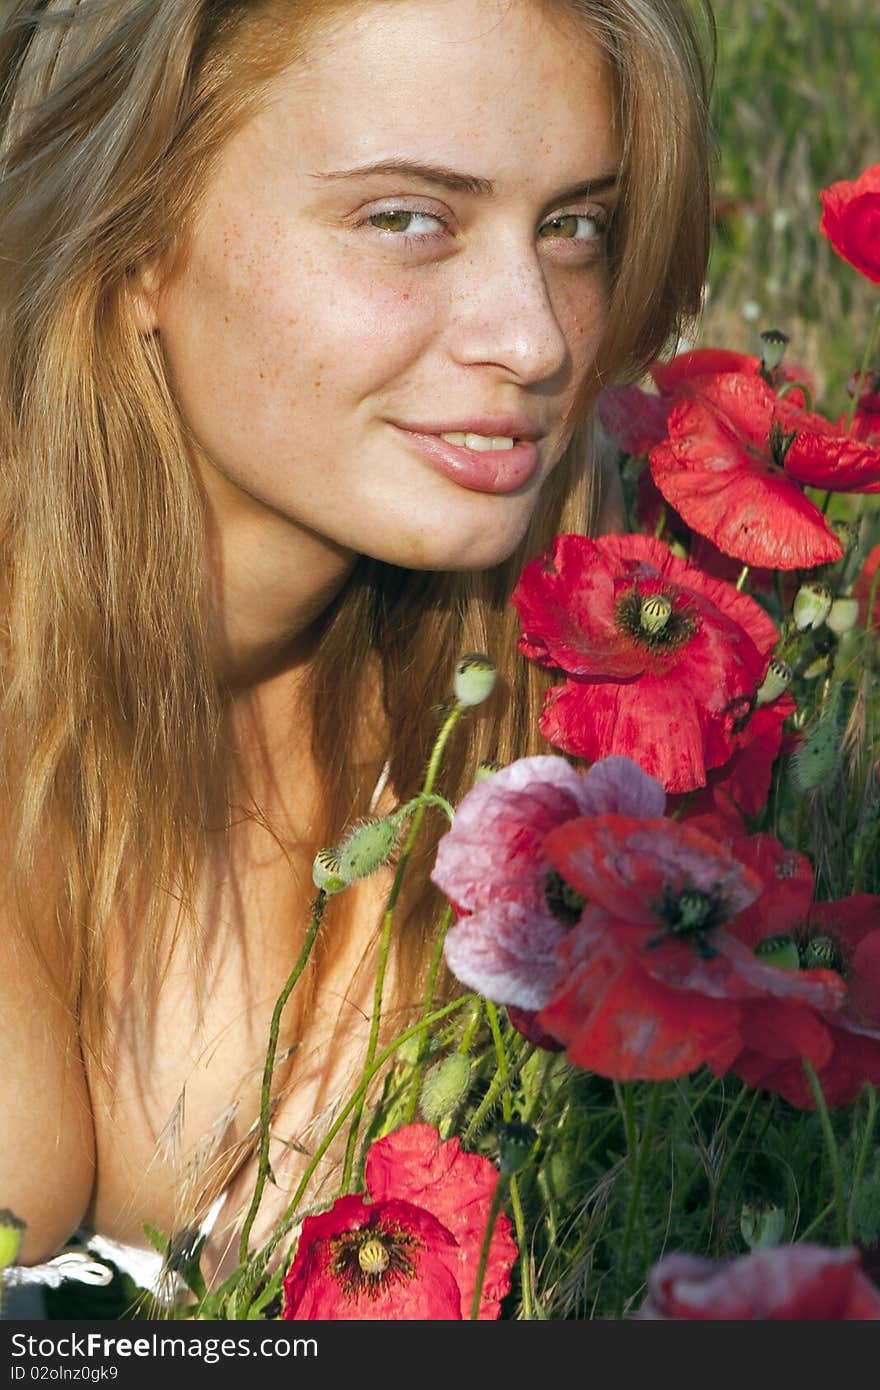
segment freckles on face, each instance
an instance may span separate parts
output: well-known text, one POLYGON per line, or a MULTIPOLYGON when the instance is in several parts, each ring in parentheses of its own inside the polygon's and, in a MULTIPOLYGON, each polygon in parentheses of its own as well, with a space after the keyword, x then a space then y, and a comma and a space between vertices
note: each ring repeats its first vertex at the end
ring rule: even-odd
POLYGON ((399 564, 435 568, 486 567, 509 555, 526 528, 541 485, 565 446, 567 413, 595 354, 604 322, 606 276, 601 234, 617 152, 612 133, 610 86, 598 53, 587 37, 561 28, 532 0, 388 0, 357 10, 301 64, 294 64, 274 82, 270 101, 229 141, 209 181, 185 260, 159 297, 159 329, 169 373, 208 490, 223 488, 226 506, 260 507, 334 543, 399 564), (529 418, 541 435, 539 468, 526 485, 505 495, 459 485, 410 448, 391 423, 508 418, 529 418))

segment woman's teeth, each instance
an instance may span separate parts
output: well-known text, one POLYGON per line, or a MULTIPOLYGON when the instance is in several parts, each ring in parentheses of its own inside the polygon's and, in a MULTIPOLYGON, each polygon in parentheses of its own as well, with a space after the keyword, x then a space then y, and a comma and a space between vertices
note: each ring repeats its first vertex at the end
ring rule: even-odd
POLYGON ((465 447, 477 451, 508 450, 514 447, 514 439, 509 437, 490 437, 473 433, 451 432, 441 434, 441 438, 459 447, 465 447))

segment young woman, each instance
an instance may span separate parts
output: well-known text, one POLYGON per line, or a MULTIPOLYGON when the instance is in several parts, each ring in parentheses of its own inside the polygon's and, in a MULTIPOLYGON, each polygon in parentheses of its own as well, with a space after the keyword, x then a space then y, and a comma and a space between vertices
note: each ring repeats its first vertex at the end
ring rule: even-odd
MULTIPOLYGON (((444 761, 443 792, 454 802, 471 786, 478 762, 546 751, 535 727, 547 676, 518 656, 510 594, 523 564, 561 532, 595 529, 599 493, 589 455, 589 413, 602 383, 645 366, 698 308, 709 243, 706 16, 678 0, 25 0, 11 8, 0 48, 0 355, 3 871, 0 1202, 26 1222, 23 1262, 50 1257, 79 1226, 143 1246, 143 1221, 174 1236, 227 1191, 211 1258, 221 1267, 254 1188, 254 1133, 270 1016, 310 922, 313 856, 360 816, 390 809, 417 790, 457 661, 467 651, 487 652, 499 667, 498 689, 480 716, 463 721, 444 761)), ((251 1240, 262 1243, 362 1060, 372 996, 375 941, 390 880, 384 871, 329 901, 312 961, 284 1013, 275 1079, 273 1172, 251 1240)), ((442 903, 428 880, 440 819, 408 871, 386 999, 389 1028, 410 1017, 442 903)))

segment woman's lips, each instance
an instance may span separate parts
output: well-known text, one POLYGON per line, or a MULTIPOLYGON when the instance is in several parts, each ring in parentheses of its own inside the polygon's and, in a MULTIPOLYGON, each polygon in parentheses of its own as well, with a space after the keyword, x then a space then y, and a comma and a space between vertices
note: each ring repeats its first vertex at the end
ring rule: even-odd
POLYGON ((498 450, 478 451, 450 443, 439 435, 417 432, 395 425, 395 429, 440 473, 466 489, 493 494, 503 494, 515 491, 528 482, 538 469, 539 451, 536 443, 525 439, 517 440, 511 448, 498 450))

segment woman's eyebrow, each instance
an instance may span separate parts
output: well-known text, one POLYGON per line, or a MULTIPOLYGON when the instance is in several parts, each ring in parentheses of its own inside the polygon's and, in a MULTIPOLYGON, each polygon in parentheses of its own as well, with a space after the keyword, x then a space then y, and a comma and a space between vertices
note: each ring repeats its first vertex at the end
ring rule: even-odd
MULTIPOLYGON (((341 170, 318 172, 310 177, 323 181, 354 179, 374 175, 404 175, 456 191, 474 195, 492 197, 495 193, 495 185, 488 179, 454 170, 445 166, 437 166, 395 158, 391 158, 369 164, 341 170)), ((552 204, 592 195, 616 186, 619 174, 614 169, 563 190, 552 199, 552 204)))

